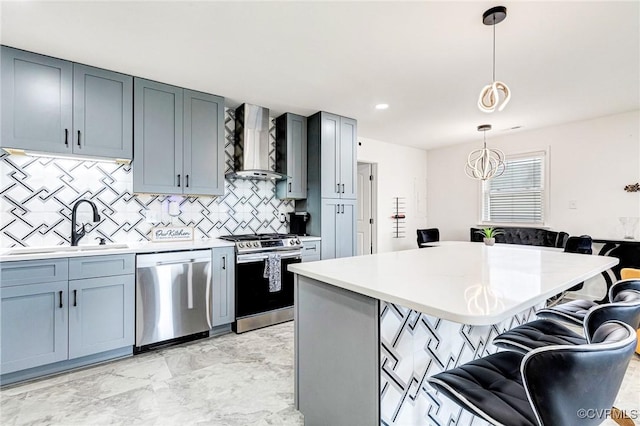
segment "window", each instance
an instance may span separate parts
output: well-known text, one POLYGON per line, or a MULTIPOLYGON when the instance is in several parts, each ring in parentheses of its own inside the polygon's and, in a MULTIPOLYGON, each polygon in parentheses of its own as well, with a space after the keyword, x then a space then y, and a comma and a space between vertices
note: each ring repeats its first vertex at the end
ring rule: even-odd
POLYGON ((482 222, 542 225, 544 221, 545 201, 545 151, 520 155, 509 156, 506 160, 506 170, 503 175, 483 182, 482 222))

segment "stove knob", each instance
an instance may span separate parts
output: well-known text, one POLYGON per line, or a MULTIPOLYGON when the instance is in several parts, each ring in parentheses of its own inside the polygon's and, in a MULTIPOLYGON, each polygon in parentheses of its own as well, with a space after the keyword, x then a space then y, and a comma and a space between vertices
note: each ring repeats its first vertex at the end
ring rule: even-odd
POLYGON ((256 241, 253 243, 254 247, 260 247, 260 243, 257 241, 256 241))
POLYGON ((295 244, 295 240, 293 239, 290 240, 290 245, 294 245, 295 244))
POLYGON ((243 248, 244 246, 245 245, 241 242, 238 243, 238 248, 243 248))
POLYGON ((297 237, 295 241, 296 244, 300 244, 301 243, 299 239, 297 237))

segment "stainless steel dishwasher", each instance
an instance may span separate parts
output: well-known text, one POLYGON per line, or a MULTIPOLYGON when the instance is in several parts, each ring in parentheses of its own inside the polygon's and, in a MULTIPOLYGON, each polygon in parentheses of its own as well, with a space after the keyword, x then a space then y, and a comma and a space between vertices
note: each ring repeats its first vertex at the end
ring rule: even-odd
POLYGON ((136 341, 134 351, 138 352, 182 340, 187 336, 196 338, 208 336, 209 330, 212 326, 211 301, 212 276, 211 269, 211 250, 197 250, 191 251, 145 254, 137 256, 136 277, 136 341))

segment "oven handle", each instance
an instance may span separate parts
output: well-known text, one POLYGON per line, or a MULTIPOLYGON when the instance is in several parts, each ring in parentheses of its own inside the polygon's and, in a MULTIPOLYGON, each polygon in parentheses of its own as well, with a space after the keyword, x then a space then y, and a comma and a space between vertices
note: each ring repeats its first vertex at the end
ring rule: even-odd
MULTIPOLYGON (((259 261, 267 259, 270 253, 259 253, 257 254, 250 254, 238 255, 236 259, 237 264, 247 263, 259 261)), ((280 254, 281 259, 302 258, 302 254, 301 251, 297 251, 293 252, 289 252, 286 254, 280 254)))

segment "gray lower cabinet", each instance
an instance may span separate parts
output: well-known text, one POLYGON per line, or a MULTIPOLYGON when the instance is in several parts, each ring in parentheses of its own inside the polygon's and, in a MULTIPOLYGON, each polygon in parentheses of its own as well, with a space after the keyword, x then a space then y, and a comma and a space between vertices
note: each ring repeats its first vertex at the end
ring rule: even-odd
POLYGON ((162 194, 224 195, 224 98, 152 81, 136 78, 134 82, 134 139, 133 186, 134 192, 162 194))
POLYGON ((39 152, 131 160, 132 156, 132 140, 133 80, 131 76, 2 46, 2 146, 6 147, 39 152))
POLYGON ((306 117, 288 113, 279 116, 276 120, 276 171, 287 176, 285 180, 279 180, 276 185, 276 196, 280 199, 305 199, 307 196, 307 121, 306 117))
POLYGON ((302 262, 309 262, 321 260, 321 241, 303 241, 302 256, 302 262))
POLYGON ((212 324, 214 327, 231 323, 235 320, 235 251, 234 247, 212 248, 213 282, 212 289, 212 315, 213 319, 212 324))
POLYGON ((68 303, 67 280, 6 287, 1 288, 1 356, 0 373, 3 374, 64 360, 68 358, 68 303))
POLYGON ((134 338, 134 266, 134 255, 129 254, 15 262, 6 262, 0 266, 2 277, 0 292, 1 351, 0 375, 10 373, 132 346, 134 338))
POLYGON ((322 199, 321 206, 321 235, 322 240, 321 249, 321 259, 328 259, 354 256, 356 252, 356 200, 340 199, 322 199))
POLYGON ((134 344, 135 296, 135 277, 131 274, 69 281, 69 359, 85 356, 123 347, 134 344))

